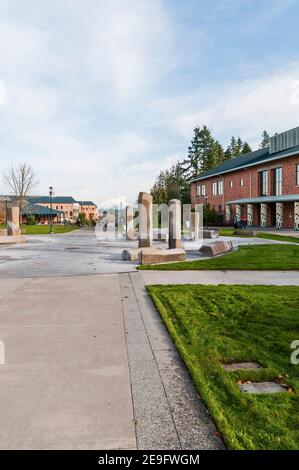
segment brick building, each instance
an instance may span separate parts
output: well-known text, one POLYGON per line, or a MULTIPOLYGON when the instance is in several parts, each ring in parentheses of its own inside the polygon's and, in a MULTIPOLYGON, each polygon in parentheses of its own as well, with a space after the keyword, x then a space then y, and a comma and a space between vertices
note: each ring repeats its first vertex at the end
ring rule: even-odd
POLYGON ((58 218, 58 223, 75 223, 77 219, 78 215, 80 211, 80 205, 73 197, 67 196, 54 196, 51 198, 48 196, 40 196, 38 197, 28 197, 28 202, 32 205, 36 205, 43 206, 50 209, 52 200, 52 209, 60 212, 60 216, 58 218))
POLYGON ((78 202, 80 206, 80 212, 86 213, 85 214, 88 220, 95 222, 97 222, 99 217, 98 211, 97 210, 97 206, 91 201, 78 201, 78 202))
POLYGON ((262 149, 234 158, 223 163, 219 166, 200 175, 191 181, 191 198, 192 204, 208 204, 219 213, 223 215, 225 223, 230 224, 245 217, 249 226, 273 227, 299 230, 299 127, 271 137, 269 147, 262 149))

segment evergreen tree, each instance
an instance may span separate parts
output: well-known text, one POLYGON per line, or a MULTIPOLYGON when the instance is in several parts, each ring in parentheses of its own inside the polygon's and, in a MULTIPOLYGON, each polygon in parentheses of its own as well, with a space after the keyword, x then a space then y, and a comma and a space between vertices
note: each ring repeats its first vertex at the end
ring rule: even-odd
POLYGON ((242 152, 240 153, 245 154, 252 152, 252 149, 250 145, 245 141, 242 148, 242 152))
POLYGON ((203 128, 198 127, 194 129, 194 136, 188 149, 188 155, 186 159, 182 162, 182 167, 184 170, 186 177, 189 178, 196 176, 199 174, 212 168, 214 163, 214 158, 212 154, 215 145, 215 141, 211 134, 210 130, 205 126, 201 127, 203 128))
POLYGON ((234 156, 236 157, 241 155, 243 146, 243 142, 241 138, 239 136, 236 143, 236 147, 235 154, 234 156))
POLYGON ((260 148, 265 148, 269 146, 270 142, 270 136, 269 134, 265 129, 262 134, 262 140, 260 146, 260 148))

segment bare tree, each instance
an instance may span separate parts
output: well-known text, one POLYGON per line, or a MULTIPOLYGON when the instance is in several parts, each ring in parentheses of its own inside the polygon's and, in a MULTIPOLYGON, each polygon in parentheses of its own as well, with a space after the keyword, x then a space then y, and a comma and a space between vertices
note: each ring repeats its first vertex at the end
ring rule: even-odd
POLYGON ((21 163, 14 165, 10 166, 3 176, 4 183, 7 188, 16 196, 17 201, 20 211, 20 220, 21 218, 21 214, 26 202, 26 197, 31 190, 33 189, 37 182, 36 178, 36 174, 32 166, 27 163, 21 163))

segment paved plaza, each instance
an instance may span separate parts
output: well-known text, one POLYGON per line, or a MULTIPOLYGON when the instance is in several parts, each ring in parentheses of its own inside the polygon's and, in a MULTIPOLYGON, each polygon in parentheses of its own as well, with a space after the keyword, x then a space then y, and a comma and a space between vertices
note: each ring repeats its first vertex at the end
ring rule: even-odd
POLYGON ((121 261, 122 248, 135 246, 135 242, 98 240, 92 230, 78 230, 65 235, 31 236, 27 244, 0 248, 0 340, 5 344, 5 364, 0 366, 0 412, 2 419, 0 435, 0 449, 9 449, 220 449, 224 447, 211 418, 201 400, 162 322, 145 290, 145 284, 196 283, 264 283, 299 285, 298 272, 257 273, 243 272, 172 272, 136 271, 136 263, 121 261))

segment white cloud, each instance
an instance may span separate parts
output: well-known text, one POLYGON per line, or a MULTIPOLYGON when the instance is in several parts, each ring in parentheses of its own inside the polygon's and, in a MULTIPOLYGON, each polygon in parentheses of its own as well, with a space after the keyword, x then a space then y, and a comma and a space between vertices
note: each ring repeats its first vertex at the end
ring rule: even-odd
POLYGON ((297 102, 294 98, 294 85, 299 79, 299 63, 293 65, 269 74, 265 77, 235 82, 231 85, 224 87, 209 100, 203 100, 201 96, 195 96, 193 100, 193 110, 190 112, 182 110, 180 115, 173 122, 174 127, 185 137, 190 136, 195 126, 205 124, 212 129, 218 137, 226 139, 232 135, 240 135, 244 138, 256 144, 263 129, 268 129, 272 134, 299 125, 298 113, 299 109, 297 102))

